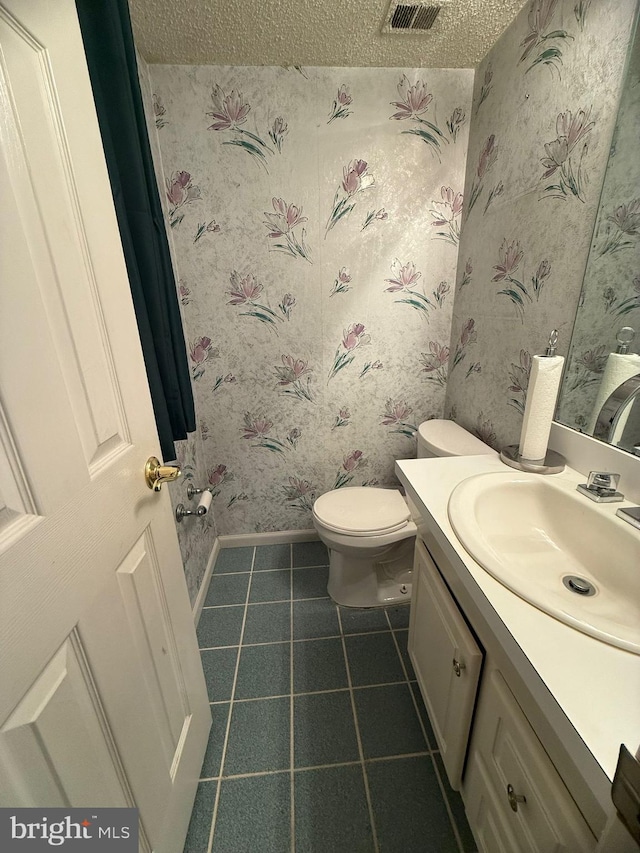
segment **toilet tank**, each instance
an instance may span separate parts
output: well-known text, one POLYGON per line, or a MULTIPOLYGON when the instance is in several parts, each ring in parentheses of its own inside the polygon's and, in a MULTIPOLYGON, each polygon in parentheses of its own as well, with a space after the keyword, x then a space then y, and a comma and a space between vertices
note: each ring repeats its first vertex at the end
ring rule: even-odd
POLYGON ((432 419, 420 424, 417 434, 417 458, 481 455, 486 454, 495 456, 495 451, 486 444, 453 421, 442 419, 432 419))

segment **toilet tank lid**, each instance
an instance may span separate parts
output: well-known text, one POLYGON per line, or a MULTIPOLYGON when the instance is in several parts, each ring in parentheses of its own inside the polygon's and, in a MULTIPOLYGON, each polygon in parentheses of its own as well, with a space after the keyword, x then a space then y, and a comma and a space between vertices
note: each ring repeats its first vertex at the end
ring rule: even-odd
POLYGON ((442 419, 432 419, 420 424, 418 430, 419 438, 432 453, 439 457, 491 454, 496 453, 489 446, 453 421, 442 419))
POLYGON ((370 487, 345 487, 324 493, 315 501, 313 512, 318 521, 329 529, 354 535, 378 534, 392 532, 406 525, 410 517, 410 512, 404 499, 398 490, 370 487))

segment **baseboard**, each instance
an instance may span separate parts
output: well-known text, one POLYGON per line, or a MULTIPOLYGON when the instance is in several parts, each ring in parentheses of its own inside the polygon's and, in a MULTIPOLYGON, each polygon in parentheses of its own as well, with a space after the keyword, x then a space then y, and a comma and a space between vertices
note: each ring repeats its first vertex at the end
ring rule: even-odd
POLYGON ((216 537, 214 541, 201 584, 195 601, 192 610, 194 623, 197 627, 201 614, 208 589, 214 565, 221 548, 220 537, 216 537))
POLYGON ((222 535, 217 538, 221 548, 227 548, 247 546, 252 546, 276 544, 286 544, 296 542, 316 541, 320 538, 314 528, 305 530, 295 530, 272 532, 222 535))

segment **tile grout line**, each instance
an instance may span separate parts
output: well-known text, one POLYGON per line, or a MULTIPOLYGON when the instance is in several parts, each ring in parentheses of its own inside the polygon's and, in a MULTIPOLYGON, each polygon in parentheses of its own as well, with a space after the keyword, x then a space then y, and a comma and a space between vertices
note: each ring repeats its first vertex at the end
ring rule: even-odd
MULTIPOLYGON (((284 694, 268 695, 234 699, 234 704, 238 704, 275 699, 287 698, 292 694, 286 693, 284 694)), ((293 694, 295 696, 301 696, 318 695, 332 693, 345 693, 349 691, 349 687, 342 687, 320 690, 309 690, 293 694)), ((408 683, 405 679, 395 681, 360 685, 353 686, 354 691, 364 690, 388 686, 396 686, 408 683)), ((208 703, 211 705, 220 705, 228 703, 229 700, 221 700, 208 703)))
MULTIPOLYGON (((339 639, 342 635, 336 634, 299 638, 293 638, 293 642, 300 643, 320 640, 339 639)), ((372 631, 354 632, 345 634, 344 636, 351 637, 366 636, 376 634, 390 633, 389 629, 385 628, 372 631)), ((244 647, 274 645, 286 643, 286 640, 276 640, 257 643, 244 643, 244 647)), ((208 651, 222 649, 239 648, 239 644, 236 643, 225 646, 220 646, 202 647, 198 651, 208 651)), ((244 605, 225 605, 228 607, 244 607, 244 605)), ((329 600, 327 599, 306 599, 309 600, 329 600)), ((297 603, 298 600, 293 600, 293 604, 297 603)), ((286 602, 275 602, 277 603, 288 603, 286 602)), ((211 610, 217 608, 207 608, 211 610)), ((225 606, 219 606, 220 609, 225 606)), ((402 631, 407 629, 398 629, 402 631)), ((392 631, 393 634, 397 631, 392 631)))
MULTIPOLYGON (((459 851, 459 853, 464 853, 463 846, 447 795, 443 784, 440 775, 435 758, 435 753, 431 748, 431 744, 429 739, 419 710, 417 700, 408 677, 409 674, 400 650, 395 633, 392 629, 392 636, 403 671, 406 677, 414 708, 431 760, 444 803, 459 851)), ((385 614, 388 624, 392 627, 388 612, 385 610, 385 614)))
POLYGON ((290 845, 291 853, 295 853, 296 844, 295 825, 295 789, 294 766, 295 757, 294 752, 294 655, 293 634, 294 630, 293 569, 293 543, 290 543, 290 638, 289 642, 290 654, 290 845))
POLYGON ((229 705, 227 722, 223 747, 220 762, 220 776, 217 785, 216 794, 212 816, 212 820, 207 849, 207 853, 211 853, 212 848, 219 805, 224 767, 230 732, 232 717, 233 706, 240 662, 242 642, 246 623, 247 609, 256 554, 256 549, 254 545, 251 569, 249 575, 249 581, 248 583, 240 637, 240 644, 237 650, 237 655, 233 681, 229 705))
MULTIPOLYGON (((233 780, 256 777, 289 774, 290 770, 285 768, 278 770, 257 771, 232 775, 223 777, 216 776, 200 778, 199 782, 218 781, 221 777, 224 780, 233 780)), ((356 760, 316 765, 310 765, 302 767, 294 768, 294 773, 302 773, 309 771, 347 767, 353 766, 356 767, 363 763, 357 758, 356 760)), ((364 760, 366 764, 371 764, 418 757, 428 757, 430 753, 427 750, 418 752, 378 756, 364 760)))
POLYGON ((340 609, 337 605, 336 610, 338 621, 345 664, 349 693, 356 736, 366 798, 372 834, 374 853, 379 853, 379 847, 368 779, 364 757, 362 742, 356 710, 353 688, 347 652, 346 645, 343 633, 340 609))

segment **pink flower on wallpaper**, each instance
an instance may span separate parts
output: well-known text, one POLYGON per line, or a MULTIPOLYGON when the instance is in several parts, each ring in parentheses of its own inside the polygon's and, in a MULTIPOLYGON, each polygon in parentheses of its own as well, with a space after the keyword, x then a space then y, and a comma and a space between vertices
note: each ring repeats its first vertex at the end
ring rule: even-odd
POLYGON ((296 299, 289 293, 285 293, 283 296, 281 301, 278 306, 281 312, 288 321, 290 319, 291 311, 295 307, 296 303, 296 299))
POLYGON ((337 274, 330 296, 340 293, 344 293, 350 291, 349 283, 351 282, 352 278, 349 271, 346 267, 342 267, 337 274))
POLYGON ((366 174, 368 166, 367 162, 361 159, 351 160, 348 165, 343 167, 343 176, 342 187, 349 197, 357 192, 374 184, 374 180, 373 176, 366 174))
POLYGON ((270 230, 269 237, 274 238, 278 238, 287 234, 299 224, 307 221, 307 217, 302 216, 302 208, 292 204, 287 204, 283 199, 273 197, 272 204, 275 214, 264 212, 266 220, 265 224, 270 230))
POLYGON ((449 221, 449 218, 459 216, 462 211, 463 205, 463 194, 460 192, 456 192, 450 187, 441 186, 441 190, 442 204, 450 210, 450 217, 444 221, 449 221))
POLYGON ((394 425, 405 420, 414 411, 405 401, 398 401, 388 400, 385 412, 383 413, 381 423, 386 426, 390 425, 394 425))
POLYGON ((205 364, 208 360, 219 357, 219 348, 212 348, 212 343, 209 337, 204 336, 194 340, 190 345, 189 350, 191 359, 194 364, 192 370, 194 380, 198 379, 205 373, 205 364))
POLYGON ((435 341, 429 341, 429 353, 421 353, 420 359, 423 366, 420 371, 428 374, 426 378, 430 381, 435 382, 442 387, 446 387, 447 375, 447 369, 450 353, 450 348, 435 341))
POLYGON ((388 220, 389 216, 388 212, 383 207, 378 210, 373 210, 368 212, 363 223, 361 230, 363 231, 370 226, 373 222, 378 221, 384 221, 388 220))
POLYGON ((283 252, 293 257, 299 257, 311 263, 310 251, 305 242, 306 232, 303 227, 300 239, 294 232, 295 227, 307 221, 307 217, 302 216, 302 208, 292 204, 288 204, 281 198, 273 197, 272 202, 274 213, 264 212, 265 220, 264 224, 269 230, 268 238, 281 241, 273 245, 274 250, 283 252))
POLYGON ((263 290, 263 285, 256 280, 255 276, 249 274, 243 278, 234 270, 230 277, 232 289, 226 292, 232 297, 227 304, 235 305, 239 305, 254 301, 263 290))
POLYGON ((331 428, 332 431, 338 428, 348 426, 351 416, 350 410, 346 407, 343 406, 339 411, 338 415, 334 418, 334 422, 331 428))
POLYGON ((281 393, 289 396, 293 396, 301 400, 307 400, 313 403, 313 398, 310 388, 310 383, 312 370, 308 366, 307 360, 299 359, 295 359, 289 355, 281 355, 282 366, 275 366, 275 375, 278 380, 277 385, 283 389, 281 393), (306 377, 306 382, 302 381, 303 377, 306 377))
POLYGON ((574 116, 570 110, 557 116, 556 127, 557 134, 559 138, 566 138, 569 151, 572 151, 579 141, 596 126, 594 121, 589 121, 590 115, 590 109, 586 112, 581 109, 574 116))
POLYGON ((369 336, 364 334, 365 328, 363 324, 357 323, 349 326, 349 328, 343 332, 342 344, 346 351, 350 351, 361 345, 365 344, 369 342, 369 336))
POLYGON ((364 366, 359 375, 360 379, 364 378, 370 371, 375 371, 380 370, 385 368, 383 364, 380 360, 376 360, 372 362, 366 362, 364 366))
POLYGON ((216 120, 208 129, 216 131, 234 129, 245 122, 251 106, 244 101, 243 94, 234 90, 227 96, 218 84, 212 91, 211 97, 214 111, 206 113, 216 120))
POLYGON ((435 209, 431 210, 431 215, 433 218, 432 226, 440 228, 446 228, 446 230, 438 232, 437 238, 444 239, 456 246, 459 244, 460 228, 458 220, 461 215, 463 207, 463 194, 455 191, 450 187, 441 186, 441 197, 442 201, 433 201, 435 209))
POLYGON ((477 174, 478 178, 482 179, 495 163, 498 155, 498 148, 495 142, 495 135, 491 134, 487 139, 480 155, 477 168, 477 174))
POLYGON ((224 481, 227 476, 227 466, 223 464, 219 464, 216 468, 209 471, 208 476, 208 480, 209 484, 215 487, 219 485, 224 481))
POLYGON ((352 99, 348 87, 343 83, 338 90, 336 97, 334 99, 333 106, 329 116, 328 124, 339 118, 347 118, 352 112, 347 108, 352 104, 352 99))
POLYGON ((556 120, 556 128, 557 138, 544 145, 546 156, 540 160, 545 170, 541 178, 545 179, 555 174, 559 169, 558 183, 545 186, 543 197, 568 198, 570 194, 583 201, 584 189, 582 177, 582 161, 587 149, 586 142, 577 158, 577 164, 572 161, 572 154, 577 145, 595 126, 595 122, 590 120, 590 111, 579 110, 575 115, 568 109, 565 113, 559 113, 556 120))
POLYGON ((355 470, 363 463, 364 459, 363 452, 359 450, 353 450, 348 456, 344 457, 343 466, 344 471, 351 472, 355 470))
POLYGON ((279 153, 282 151, 282 145, 284 137, 288 134, 289 130, 288 126, 283 117, 279 116, 274 120, 272 127, 269 131, 269 136, 279 153))
POLYGON ((166 180, 167 199, 172 206, 177 207, 196 199, 200 199, 200 188, 192 183, 191 174, 186 171, 177 171, 172 174, 171 178, 166 180))
POLYGON ((264 417, 253 417, 250 413, 246 413, 244 419, 245 426, 241 428, 245 440, 261 439, 267 436, 273 426, 273 422, 269 421, 264 417))
POLYGON ((191 299, 191 290, 184 283, 180 282, 179 285, 179 290, 180 300, 182 305, 186 305, 190 303, 191 299))
POLYGON ((407 78, 404 74, 397 88, 399 94, 400 100, 391 104, 397 108, 397 112, 390 117, 393 119, 400 120, 409 119, 425 112, 433 99, 432 94, 428 93, 424 81, 418 81, 412 86, 407 78))
POLYGON ((391 268, 393 277, 385 280, 391 286, 385 289, 385 292, 393 292, 411 289, 421 277, 421 272, 416 271, 415 264, 411 262, 402 265, 399 260, 395 259, 391 268))
POLYGON ((629 202, 618 206, 613 213, 607 216, 607 220, 611 222, 622 232, 630 236, 637 236, 640 232, 640 197, 629 202))
POLYGON ((523 257, 523 253, 519 243, 516 239, 509 244, 505 238, 499 251, 500 263, 493 267, 496 273, 491 281, 501 281, 510 276, 518 267, 523 257))
POLYGON ((312 511, 317 489, 307 480, 300 479, 295 477, 289 477, 288 480, 289 485, 284 487, 285 500, 291 504, 294 508, 304 512, 308 512, 312 511))
POLYGON ((470 318, 466 321, 461 330, 460 341, 463 347, 470 343, 474 343, 477 339, 477 332, 475 328, 475 320, 470 318))
POLYGON ((297 381, 304 375, 310 372, 306 361, 299 359, 295 359, 291 356, 287 355, 282 356, 283 367, 276 368, 279 379, 278 385, 287 385, 297 381))
POLYGON ((355 350, 360 346, 366 345, 370 343, 370 336, 366 334, 364 324, 356 323, 350 325, 343 333, 342 344, 337 349, 334 357, 334 361, 328 376, 328 382, 341 370, 350 364, 355 358, 355 350))
POLYGON ((200 337, 193 342, 190 347, 190 356, 193 362, 197 365, 199 365, 206 361, 212 355, 211 343, 211 339, 207 337, 200 337))
POLYGON ((336 98, 337 103, 343 106, 349 106, 352 102, 352 98, 346 85, 342 84, 339 89, 336 98))
POLYGON ((416 433, 417 427, 413 424, 407 421, 408 416, 412 413, 413 409, 404 401, 395 401, 389 398, 386 402, 386 407, 382 417, 381 425, 394 427, 390 432, 401 434, 410 438, 416 433))
POLYGON ((340 470, 338 470, 333 487, 335 489, 343 487, 353 480, 354 472, 359 469, 366 466, 367 462, 361 450, 355 450, 343 458, 343 463, 340 470))

